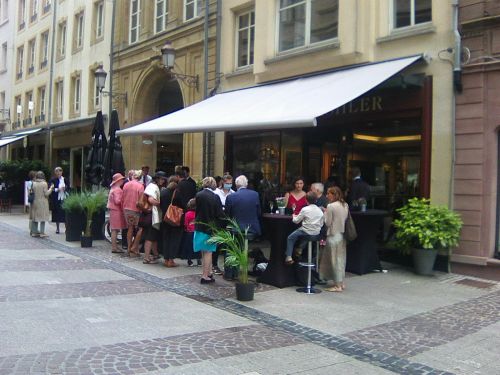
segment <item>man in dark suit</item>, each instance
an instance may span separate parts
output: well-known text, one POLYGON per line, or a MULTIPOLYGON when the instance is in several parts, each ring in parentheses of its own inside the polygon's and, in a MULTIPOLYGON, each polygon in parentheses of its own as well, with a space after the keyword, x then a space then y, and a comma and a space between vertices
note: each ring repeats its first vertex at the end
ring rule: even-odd
POLYGON ((237 190, 236 192, 227 196, 225 206, 225 212, 228 217, 233 217, 244 231, 249 226, 249 238, 259 237, 261 234, 261 228, 259 219, 261 215, 260 199, 258 193, 255 191, 247 189, 248 183, 248 179, 243 175, 236 178, 235 182, 237 190))
POLYGON ((184 209, 186 209, 189 200, 195 197, 196 193, 196 184, 192 178, 187 179, 184 168, 190 169, 186 167, 176 167, 175 172, 179 179, 177 190, 177 194, 179 195, 181 207, 184 209))
POLYGON ((181 168, 184 173, 185 178, 192 186, 192 190, 193 188, 196 192, 196 182, 190 175, 190 168, 187 166, 182 166, 182 168, 181 168))
POLYGON ((361 179, 361 170, 357 167, 353 167, 352 172, 353 180, 349 194, 349 199, 348 201, 350 205, 355 201, 357 205, 357 201, 362 198, 367 202, 370 194, 370 188, 368 183, 361 179))

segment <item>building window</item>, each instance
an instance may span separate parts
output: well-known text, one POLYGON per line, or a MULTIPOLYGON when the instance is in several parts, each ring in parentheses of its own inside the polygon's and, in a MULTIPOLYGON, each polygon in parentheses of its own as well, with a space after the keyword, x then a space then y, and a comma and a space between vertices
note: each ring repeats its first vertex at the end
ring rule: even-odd
POLYGON ((50 11, 51 7, 51 0, 43 0, 42 5, 42 13, 45 14, 50 11))
POLYGON ((9 1, 7 0, 0 0, 0 21, 3 22, 8 20, 9 16, 8 12, 9 6, 9 1))
POLYGON ((63 113, 64 96, 63 81, 59 81, 55 83, 56 99, 55 104, 56 108, 55 113, 57 117, 62 117, 63 113))
POLYGON ((102 38, 104 30, 103 31, 104 23, 104 1, 100 1, 94 4, 94 14, 95 34, 95 38, 96 40, 102 38))
POLYGON ((76 114, 80 112, 81 96, 81 81, 80 76, 75 76, 72 80, 72 87, 73 111, 76 114))
POLYGON ((394 10, 394 28, 400 28, 414 26, 418 24, 429 22, 432 20, 432 5, 431 7, 432 0, 394 0, 393 6, 394 10))
POLYGON ((45 120, 45 116, 46 96, 46 91, 45 86, 38 88, 38 106, 37 110, 39 116, 35 117, 35 122, 44 122, 45 120))
POLYGON ((6 96, 5 91, 1 91, 3 92, 0 92, 0 109, 2 110, 0 113, 0 121, 4 121, 8 118, 8 114, 4 111, 7 109, 5 103, 6 105, 6 96))
POLYGON ((43 33, 42 32, 41 39, 40 60, 40 69, 43 69, 47 67, 48 59, 49 36, 49 32, 47 31, 43 33))
POLYGON ((16 79, 21 79, 23 75, 24 54, 24 47, 22 46, 17 49, 17 64, 16 79))
POLYGON ((61 22, 58 26, 58 49, 57 49, 59 57, 62 58, 65 56, 66 39, 67 31, 67 25, 65 21, 61 22))
POLYGON ((330 40, 338 37, 338 0, 280 0, 279 7, 279 42, 278 51, 286 51, 292 49, 330 40))
POLYGON ((74 47, 77 51, 83 47, 84 29, 84 14, 85 13, 81 12, 75 15, 74 30, 74 47))
POLYGON ((26 8, 26 4, 25 0, 19 0, 18 5, 18 30, 20 30, 24 29, 25 25, 26 8))
POLYGON ((202 15, 203 14, 204 4, 204 0, 184 0, 184 15, 185 21, 187 21, 198 17, 202 15))
POLYGON ((158 33, 165 30, 167 26, 168 18, 168 0, 156 0, 155 13, 155 33, 158 33))
POLYGON ((131 0, 130 7, 130 30, 129 43, 131 44, 137 42, 139 37, 140 23, 140 0, 131 0))
POLYGON ((0 70, 3 71, 7 69, 7 52, 8 54, 7 42, 4 42, 2 45, 1 57, 0 64, 0 70))
POLYGON ((255 27, 255 14, 254 10, 249 12, 245 13, 238 16, 237 29, 237 67, 241 67, 245 66, 252 65, 254 61, 254 49, 255 27))
POLYGON ((38 5, 38 0, 31 0, 30 11, 30 22, 32 22, 36 21, 37 17, 38 8, 39 4, 38 5))
POLYGON ((99 88, 97 84, 97 81, 94 77, 93 90, 93 100, 94 108, 99 108, 101 104, 101 98, 99 88))
POLYGON ((15 120, 16 120, 14 125, 15 127, 19 127, 20 125, 22 114, 22 106, 21 97, 20 95, 15 97, 16 108, 15 109, 16 111, 15 116, 15 120))
POLYGON ((36 53, 35 52, 36 45, 36 41, 37 40, 33 39, 29 42, 28 47, 29 45, 28 52, 29 53, 28 60, 28 75, 30 75, 34 73, 35 65, 35 57, 36 53))
POLYGON ((32 92, 28 92, 25 97, 25 101, 26 109, 27 110, 26 115, 27 115, 23 123, 24 126, 30 125, 32 124, 33 114, 34 105, 33 98, 33 94, 32 92))

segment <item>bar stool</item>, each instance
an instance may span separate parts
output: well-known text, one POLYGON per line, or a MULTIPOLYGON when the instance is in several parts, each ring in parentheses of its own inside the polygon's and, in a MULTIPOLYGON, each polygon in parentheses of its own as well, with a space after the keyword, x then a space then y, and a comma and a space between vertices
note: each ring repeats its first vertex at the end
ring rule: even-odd
POLYGON ((319 250, 319 238, 313 238, 308 241, 308 262, 299 262, 299 266, 303 267, 307 267, 307 286, 305 287, 297 288, 296 291, 307 294, 316 294, 321 293, 321 290, 312 287, 311 282, 311 278, 312 268, 316 268, 316 264, 312 260, 312 251, 313 241, 316 245, 316 253, 318 258, 319 250))

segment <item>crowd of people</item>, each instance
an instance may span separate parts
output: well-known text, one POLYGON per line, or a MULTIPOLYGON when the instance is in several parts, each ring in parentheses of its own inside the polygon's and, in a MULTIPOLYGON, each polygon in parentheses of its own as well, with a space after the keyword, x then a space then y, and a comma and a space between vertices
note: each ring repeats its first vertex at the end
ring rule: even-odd
MULTIPOLYGON (((177 267, 176 259, 185 259, 188 266, 202 266, 201 284, 214 283, 214 275, 223 273, 218 265, 220 255, 217 246, 209 241, 211 234, 211 225, 223 227, 226 218, 234 218, 243 230, 247 228, 250 241, 261 236, 261 206, 259 194, 248 188, 248 178, 242 174, 235 179, 228 173, 221 177, 204 177, 199 192, 195 181, 191 178, 189 166, 177 166, 173 175, 169 176, 158 169, 153 176, 149 176, 149 167, 143 166, 141 170, 130 170, 126 177, 117 172, 112 178, 108 200, 109 220, 113 253, 126 253, 131 257, 140 257, 142 247, 144 264, 157 264, 162 254, 164 267, 177 267), (174 207, 183 215, 175 220, 169 217, 174 207), (117 237, 122 232, 122 248, 118 245, 117 237)), ((311 184, 309 192, 304 191, 305 181, 299 176, 293 182, 293 188, 284 195, 285 204, 292 216, 293 223, 302 225, 288 236, 287 247, 284 251, 286 265, 292 265, 301 254, 301 250, 309 240, 320 241, 324 247, 320 255, 319 280, 330 284, 325 290, 341 293, 345 288, 346 241, 343 236, 349 207, 339 186, 330 186, 324 195, 324 184, 318 182, 311 184)), ((30 172, 29 192, 34 195, 30 207, 30 232, 33 237, 47 237, 44 223, 50 219, 49 199, 51 203, 52 221, 56 223, 56 234, 60 230, 59 223, 64 222, 64 212, 61 206, 69 190, 69 182, 63 175, 63 168, 57 167, 54 171, 54 177, 47 183, 43 172, 30 172)), ((356 194, 364 194, 359 174, 356 170, 353 185, 356 194)))

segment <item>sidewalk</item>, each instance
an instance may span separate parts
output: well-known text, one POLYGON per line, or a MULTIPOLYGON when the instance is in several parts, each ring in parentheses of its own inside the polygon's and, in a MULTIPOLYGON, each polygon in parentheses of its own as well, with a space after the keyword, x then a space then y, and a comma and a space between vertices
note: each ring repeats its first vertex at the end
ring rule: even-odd
POLYGON ((245 374, 287 374, 296 373, 319 374, 449 373, 466 374, 498 374, 497 360, 500 344, 500 283, 462 275, 438 273, 432 277, 420 277, 399 266, 384 264, 388 272, 358 276, 350 275, 346 281, 347 290, 340 294, 324 292, 317 295, 304 295, 291 288, 280 289, 260 284, 253 302, 243 303, 235 301, 233 284, 217 278, 215 285, 199 285, 200 268, 182 266, 170 270, 160 265, 145 265, 139 260, 112 254, 108 242, 96 241, 92 249, 81 249, 79 243, 65 243, 63 234, 56 235, 53 223, 48 226, 49 239, 29 238, 27 215, 14 210, 12 214, 0 213, 0 318, 4 325, 0 330, 0 373, 58 373, 245 374))

